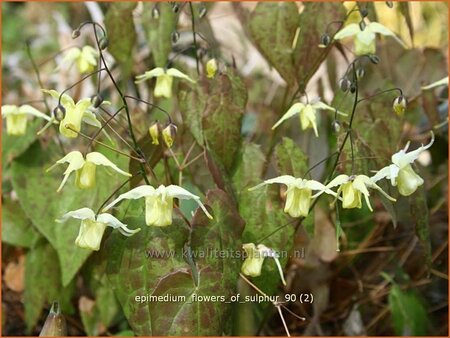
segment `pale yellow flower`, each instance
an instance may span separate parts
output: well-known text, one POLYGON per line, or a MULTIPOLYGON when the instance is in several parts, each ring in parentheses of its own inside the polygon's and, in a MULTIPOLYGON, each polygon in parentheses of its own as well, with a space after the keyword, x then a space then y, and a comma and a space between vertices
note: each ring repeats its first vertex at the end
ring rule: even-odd
POLYGON ((3 105, 1 109, 2 114, 2 118, 6 118, 6 131, 8 135, 20 136, 25 134, 27 125, 27 118, 29 115, 38 117, 50 121, 51 119, 50 117, 42 113, 33 107, 29 105, 25 104, 20 106, 12 105, 3 105))
POLYGON ((208 217, 212 220, 212 217, 200 200, 200 198, 181 187, 176 185, 171 185, 167 186, 161 185, 156 189, 149 185, 144 185, 135 188, 121 195, 104 208, 103 211, 106 211, 119 202, 125 199, 136 199, 145 198, 145 217, 147 225, 162 226, 167 226, 172 224, 173 204, 173 198, 184 199, 193 199, 201 208, 208 217))
POLYGON ((101 241, 105 230, 107 226, 117 229, 121 234, 128 237, 140 231, 140 228, 133 230, 129 229, 128 227, 113 216, 105 213, 97 215, 95 215, 94 211, 88 208, 82 208, 77 210, 68 212, 60 219, 55 221, 62 223, 66 221, 70 218, 81 219, 81 224, 79 233, 75 241, 75 244, 80 247, 98 251, 100 248, 101 241))
POLYGON ((151 78, 156 77, 156 83, 154 91, 154 97, 164 97, 168 98, 172 97, 172 91, 173 79, 174 77, 184 79, 192 83, 196 83, 189 76, 174 68, 166 69, 159 67, 155 68, 155 69, 148 71, 141 75, 136 76, 136 80, 135 83, 139 83, 147 80, 151 78))
POLYGON ((96 178, 96 166, 106 166, 125 176, 132 176, 131 174, 124 171, 119 168, 102 154, 97 152, 92 152, 87 154, 85 160, 80 151, 72 151, 55 163, 54 165, 47 169, 47 172, 51 170, 59 164, 70 163, 64 173, 64 178, 56 192, 58 192, 62 189, 72 172, 76 172, 76 185, 81 189, 88 189, 95 186, 96 178))

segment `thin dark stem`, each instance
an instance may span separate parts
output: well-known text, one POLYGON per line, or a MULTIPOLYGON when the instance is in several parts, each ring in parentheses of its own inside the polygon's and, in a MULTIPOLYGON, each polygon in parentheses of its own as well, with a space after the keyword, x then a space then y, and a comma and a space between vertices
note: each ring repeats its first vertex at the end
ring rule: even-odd
POLYGON ((97 70, 88 74, 62 91, 59 96, 58 101, 58 106, 61 105, 61 100, 63 95, 68 91, 82 82, 88 78, 104 70, 105 70, 105 68, 101 68, 97 70))
MULTIPOLYGON (((90 23, 93 25, 93 29, 96 42, 100 55, 101 60, 105 68, 105 70, 110 78, 113 84, 120 96, 123 102, 124 107, 126 112, 129 131, 132 141, 137 153, 143 158, 145 162, 147 162, 144 157, 143 153, 138 145, 137 140, 135 136, 133 128, 130 114, 127 102, 122 91, 115 80, 110 71, 104 58, 104 56, 100 47, 97 31, 94 26, 99 26, 102 30, 106 37, 106 33, 101 25, 91 22, 86 22, 82 24, 81 23, 80 28, 86 23, 90 23)), ((140 167, 142 171, 142 175, 147 185, 151 184, 150 183, 147 177, 143 163, 139 162, 140 167)))
POLYGON ((134 100, 145 104, 151 107, 157 108, 158 109, 166 114, 169 120, 169 123, 172 123, 172 120, 170 114, 165 110, 157 105, 154 104, 139 98, 133 96, 127 95, 126 95, 123 97, 132 99, 134 100))
POLYGON ((403 95, 403 93, 401 89, 399 88, 393 88, 385 90, 376 93, 372 95, 365 97, 362 98, 358 100, 358 103, 363 102, 361 101, 367 100, 382 94, 393 91, 398 91, 402 97, 403 95))
POLYGON ((123 105, 122 107, 109 117, 106 121, 96 132, 92 137, 91 140, 88 145, 88 149, 92 147, 92 144, 96 138, 100 133, 109 123, 111 121, 115 118, 115 116, 119 114, 124 108, 123 105))
POLYGON ((191 20, 193 35, 193 41, 195 50, 196 66, 197 74, 200 75, 199 61, 198 56, 198 49, 196 36, 195 29, 195 17, 192 3, 190 0, 189 5, 191 13, 191 20))
POLYGON ((96 216, 100 213, 102 209, 111 198, 121 189, 135 177, 137 176, 137 174, 130 177, 123 183, 110 194, 101 205, 98 209, 96 213, 96 216))
MULTIPOLYGON (((26 46, 27 54, 29 58, 36 76, 40 88, 44 88, 40 75, 39 69, 36 64, 32 56, 30 43, 31 42, 27 41, 26 46)), ((62 153, 63 154, 67 153, 65 152, 64 146, 60 138, 59 137, 58 130, 56 126, 52 126, 56 131, 56 139, 62 153)), ((51 110, 47 101, 46 97, 44 93, 42 93, 43 97, 43 101, 47 111, 51 114, 51 110)))

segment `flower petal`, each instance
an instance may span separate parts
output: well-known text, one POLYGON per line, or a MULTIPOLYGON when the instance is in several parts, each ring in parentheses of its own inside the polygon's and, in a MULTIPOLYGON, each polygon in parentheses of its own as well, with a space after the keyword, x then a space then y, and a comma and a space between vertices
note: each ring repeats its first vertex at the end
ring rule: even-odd
POLYGON ((66 221, 70 218, 80 219, 81 220, 88 219, 96 221, 95 220, 95 215, 94 211, 90 209, 85 207, 86 208, 76 209, 78 210, 68 212, 59 219, 55 222, 62 223, 66 221))
POLYGON ((415 161, 419 156, 422 152, 430 148, 434 142, 435 138, 434 134, 435 133, 431 132, 431 139, 429 143, 430 144, 424 145, 426 146, 423 145, 415 150, 410 152, 406 153, 402 150, 392 156, 392 162, 401 168, 402 168, 415 161))
POLYGON ((204 212, 208 218, 213 219, 213 218, 207 210, 206 208, 201 201, 199 196, 197 196, 193 194, 181 187, 176 185, 170 185, 164 188, 168 196, 174 197, 180 199, 194 199, 204 212))
POLYGON ((317 102, 312 104, 313 108, 318 109, 325 110, 329 110, 334 112, 338 112, 336 113, 343 116, 347 116, 349 115, 338 110, 333 107, 326 104, 323 102, 319 101, 317 102))
POLYGON ((147 80, 154 77, 158 77, 166 73, 163 68, 159 67, 158 67, 137 76, 136 75, 136 79, 135 83, 139 83, 147 80))
POLYGON ((192 83, 196 83, 196 81, 195 81, 187 75, 178 70, 174 68, 171 68, 167 70, 166 74, 171 76, 174 77, 181 78, 189 81, 192 83))
POLYGON ((50 116, 47 115, 41 112, 35 108, 29 105, 22 105, 21 107, 20 105, 19 111, 22 113, 32 115, 37 117, 42 118, 48 121, 52 120, 51 119, 50 116))
POLYGON ((19 110, 17 106, 15 105, 3 105, 1 108, 1 113, 3 118, 4 118, 9 115, 14 115, 19 114, 19 110))
POLYGON ((255 190, 265 185, 271 184, 275 183, 288 185, 293 184, 296 180, 296 178, 292 176, 288 175, 283 175, 281 176, 266 180, 256 186, 250 188, 247 190, 251 191, 255 190))
POLYGON ((121 195, 101 210, 104 212, 119 202, 125 199, 137 199, 148 196, 153 195, 155 191, 155 188, 151 186, 147 185, 144 185, 137 187, 121 195))
POLYGON ((286 120, 300 113, 300 111, 304 109, 305 108, 305 104, 298 102, 291 106, 287 112, 272 126, 272 130, 273 130, 286 120))
POLYGON ((126 176, 133 176, 129 173, 124 171, 119 168, 112 162, 102 154, 98 152, 92 152, 86 155, 86 161, 88 161, 94 163, 95 165, 99 165, 106 166, 110 167, 119 173, 126 176))
POLYGON ((383 25, 377 22, 371 22, 368 26, 367 28, 371 30, 372 32, 380 34, 386 36, 390 36, 392 37, 400 44, 405 48, 407 48, 406 44, 399 38, 398 38, 393 32, 383 25))
POLYGON ((326 185, 327 188, 331 188, 337 186, 339 186, 343 184, 348 182, 349 180, 349 176, 344 174, 341 174, 334 178, 331 182, 326 185))
POLYGON ((126 224, 124 224, 119 220, 110 214, 106 213, 103 213, 98 215, 97 220, 98 222, 102 222, 115 229, 118 229, 122 234, 126 236, 130 236, 140 231, 141 229, 142 228, 138 228, 133 230, 128 228, 126 224))
POLYGON ((353 23, 346 26, 334 35, 334 39, 336 40, 345 38, 357 34, 360 30, 359 24, 353 23))
POLYGON ((65 156, 61 159, 59 160, 52 166, 46 170, 47 172, 53 169, 56 165, 65 163, 69 163, 69 165, 65 171, 63 180, 57 190, 58 193, 61 189, 62 189, 71 173, 83 167, 85 163, 84 159, 82 155, 79 151, 72 151, 65 156))

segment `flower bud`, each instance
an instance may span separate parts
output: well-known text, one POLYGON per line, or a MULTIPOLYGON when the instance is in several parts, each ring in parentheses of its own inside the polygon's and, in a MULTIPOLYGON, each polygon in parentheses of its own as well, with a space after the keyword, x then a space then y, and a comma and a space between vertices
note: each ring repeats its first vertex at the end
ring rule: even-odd
POLYGON ((361 20, 359 23, 359 27, 361 31, 365 31, 364 30, 366 27, 366 22, 365 24, 364 20, 361 20))
POLYGON ((204 17, 207 13, 207 10, 205 6, 203 6, 199 11, 199 17, 200 19, 204 17))
POLYGON ((387 1, 385 2, 386 4, 389 8, 393 8, 393 2, 391 1, 387 1))
POLYGON ((78 28, 76 29, 72 32, 72 39, 75 39, 79 37, 81 33, 79 29, 78 28))
POLYGON ((341 125, 339 121, 335 120, 332 123, 332 128, 333 132, 337 134, 339 133, 341 129, 341 125))
POLYGON ((393 109, 396 114, 401 117, 404 113, 407 105, 407 101, 405 97, 403 95, 399 95, 401 96, 396 97, 393 102, 393 109))
POLYGON ((350 90, 350 91, 352 94, 356 92, 356 87, 355 83, 351 83, 350 90))
POLYGON ((173 144, 177 131, 177 127, 175 124, 171 123, 165 127, 162 132, 163 139, 167 147, 171 148, 173 144))
POLYGON ((216 59, 212 58, 214 59, 211 59, 207 62, 206 67, 207 76, 208 78, 212 78, 216 75, 218 67, 217 64, 216 59))
POLYGON ((180 5, 177 3, 173 3, 172 5, 172 9, 174 13, 178 13, 179 9, 180 9, 180 5))
POLYGON ((347 92, 351 85, 351 82, 347 79, 349 78, 345 77, 339 80, 339 85, 340 89, 344 92, 347 92))
POLYGON ((360 67, 356 69, 356 77, 358 80, 362 78, 363 77, 365 73, 364 68, 360 67))
POLYGON ((154 124, 149 127, 149 133, 152 140, 152 144, 155 145, 159 145, 159 124, 160 123, 156 122, 154 124))
POLYGON ((326 33, 325 33, 321 36, 320 41, 321 41, 319 45, 319 47, 324 48, 328 46, 330 44, 331 40, 330 36, 326 33))
POLYGON ((160 15, 160 12, 157 5, 155 5, 152 10, 152 18, 155 19, 159 19, 160 15))
POLYGON ((99 43, 99 48, 102 50, 106 49, 108 47, 109 41, 107 37, 108 36, 104 36, 100 38, 99 43))
POLYGON ((53 117, 58 121, 62 121, 64 119, 66 111, 66 109, 61 104, 59 105, 53 109, 53 117))
POLYGON ((178 40, 179 40, 180 36, 179 32, 175 30, 175 32, 174 30, 171 34, 171 40, 174 45, 178 40))
POLYGON ((373 54, 371 54, 368 56, 370 60, 373 64, 378 64, 380 60, 380 59, 377 55, 373 54))
POLYGON ((368 13, 368 12, 367 8, 362 8, 364 9, 360 9, 360 13, 363 18, 367 17, 368 13))
POLYGON ((95 94, 97 95, 94 95, 91 99, 92 104, 94 108, 97 108, 102 104, 104 100, 102 96, 99 94, 95 94))
POLYGON ((40 333, 39 336, 48 337, 53 337, 51 336, 58 337, 67 336, 67 329, 66 322, 64 316, 60 312, 60 307, 58 302, 54 302, 50 310, 46 320, 40 333))

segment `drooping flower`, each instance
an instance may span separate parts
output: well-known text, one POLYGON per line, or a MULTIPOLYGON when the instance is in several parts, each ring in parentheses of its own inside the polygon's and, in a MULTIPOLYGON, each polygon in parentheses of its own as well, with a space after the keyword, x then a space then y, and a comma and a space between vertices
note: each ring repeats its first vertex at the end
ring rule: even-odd
POLYGON ((376 182, 384 178, 390 179, 392 186, 397 186, 399 193, 404 196, 408 196, 414 193, 417 189, 420 186, 424 183, 423 179, 414 171, 411 165, 420 155, 421 153, 430 148, 434 141, 434 133, 430 132, 432 137, 430 142, 427 146, 422 145, 422 146, 413 151, 407 152, 410 142, 406 144, 405 148, 394 154, 391 157, 392 164, 383 168, 376 173, 371 179, 376 182))
POLYGON ((173 203, 173 198, 184 199, 193 199, 202 209, 207 216, 212 220, 212 217, 200 200, 200 198, 181 187, 176 185, 171 185, 167 186, 161 185, 156 189, 149 185, 142 185, 131 190, 126 193, 122 194, 103 209, 105 211, 124 199, 136 199, 145 198, 145 217, 147 225, 162 226, 172 225, 173 203))
POLYGON ((218 67, 217 62, 215 58, 213 58, 208 61, 206 65, 206 69, 207 77, 210 78, 214 78, 215 74, 216 75, 218 67))
POLYGON ((105 230, 107 226, 117 229, 121 234, 128 237, 140 231, 140 228, 132 230, 113 216, 106 213, 95 215, 94 211, 88 208, 82 208, 77 210, 68 212, 60 219, 56 220, 58 223, 62 223, 66 221, 70 218, 81 219, 81 224, 79 233, 75 241, 75 244, 80 247, 98 251, 100 248, 101 241, 105 230))
POLYGON ((393 102, 393 109, 396 114, 400 117, 402 117, 403 116, 406 109, 407 103, 407 102, 406 98, 402 95, 397 97, 396 97, 393 102))
POLYGON ((428 85, 421 87, 422 90, 426 90, 434 88, 440 86, 444 86, 444 85, 448 86, 449 82, 449 78, 448 76, 444 78, 428 85))
POLYGON ((256 277, 260 276, 262 268, 264 261, 264 259, 268 257, 273 258, 277 266, 283 285, 287 285, 286 284, 284 277, 282 268, 278 258, 279 256, 275 251, 269 248, 262 244, 258 244, 256 247, 254 243, 247 243, 243 244, 243 248, 247 256, 242 265, 241 270, 242 273, 247 276, 256 277))
POLYGON ((155 145, 159 145, 159 124, 160 123, 156 122, 150 126, 149 129, 149 134, 152 140, 152 144, 155 145))
POLYGON ((288 111, 278 120, 272 128, 273 130, 286 120, 294 116, 295 115, 299 114, 302 131, 309 128, 313 129, 316 136, 318 138, 317 123, 316 121, 317 117, 317 110, 329 110, 335 112, 336 110, 338 114, 346 116, 347 114, 343 113, 332 107, 320 101, 313 103, 303 103, 299 102, 292 105, 288 111))
POLYGON ((333 179, 326 187, 331 189, 332 188, 338 186, 337 195, 342 197, 342 207, 347 209, 356 208, 362 208, 362 201, 361 196, 362 194, 370 211, 373 211, 369 199, 370 194, 368 188, 375 189, 382 193, 387 198, 392 201, 396 201, 396 200, 383 191, 371 178, 365 175, 354 175, 350 176, 343 174, 333 179))
POLYGON ((55 163, 54 165, 47 169, 47 172, 51 170, 59 164, 70 163, 64 173, 64 178, 56 192, 58 192, 62 189, 72 172, 76 171, 76 185, 81 189, 88 189, 95 186, 96 178, 96 166, 100 165, 109 167, 121 174, 127 176, 132 176, 131 174, 124 171, 119 168, 102 154, 98 152, 92 152, 87 154, 85 160, 80 151, 72 151, 55 163))
POLYGON ((75 64, 77 68, 79 73, 82 74, 90 73, 94 71, 97 65, 97 61, 99 54, 97 50, 90 46, 85 46, 82 48, 74 47, 69 49, 62 60, 62 64, 75 64))
POLYGON ((171 123, 165 127, 162 132, 163 139, 168 148, 171 148, 174 142, 175 137, 177 132, 177 127, 175 124, 171 123))
POLYGON ((148 71, 141 75, 136 76, 136 80, 135 83, 139 83, 147 80, 151 78, 156 77, 156 83, 154 91, 154 97, 164 97, 168 98, 172 97, 172 86, 174 77, 184 79, 192 83, 196 83, 189 76, 174 68, 166 69, 158 67, 149 71, 148 71))
POLYGON ((376 54, 376 45, 375 38, 377 33, 386 36, 391 36, 397 41, 404 47, 406 47, 402 40, 401 40, 391 31, 383 25, 377 22, 372 22, 368 23, 362 22, 362 24, 353 23, 349 24, 343 28, 335 34, 334 39, 339 40, 351 36, 355 36, 354 41, 354 53, 357 55, 361 55, 376 54))
POLYGON ((299 217, 301 216, 306 217, 309 212, 311 201, 322 193, 325 192, 334 196, 337 196, 335 192, 329 189, 324 185, 317 181, 298 178, 288 175, 284 175, 268 180, 248 190, 254 190, 268 184, 278 183, 279 184, 284 184, 287 186, 285 207, 284 206, 284 211, 292 217, 299 217), (312 191, 315 190, 320 192, 313 197, 312 196, 312 191))
MULTIPOLYGON (((102 127, 101 124, 97 119, 94 113, 89 109, 92 105, 91 98, 86 98, 82 99, 75 104, 74 100, 68 94, 63 94, 61 98, 61 103, 65 111, 64 116, 60 122, 59 127, 61 134, 69 138, 76 138, 81 129, 81 123, 83 122, 98 128, 102 127)), ((60 95, 57 91, 43 89, 43 92, 49 94, 54 98, 58 99, 60 95)))
POLYGON ((27 125, 27 119, 28 115, 30 115, 45 119, 45 120, 50 121, 51 119, 50 117, 44 114, 33 107, 29 105, 25 104, 20 106, 12 105, 3 105, 1 109, 2 114, 2 118, 6 118, 6 131, 8 135, 13 135, 17 136, 25 134, 27 125))

